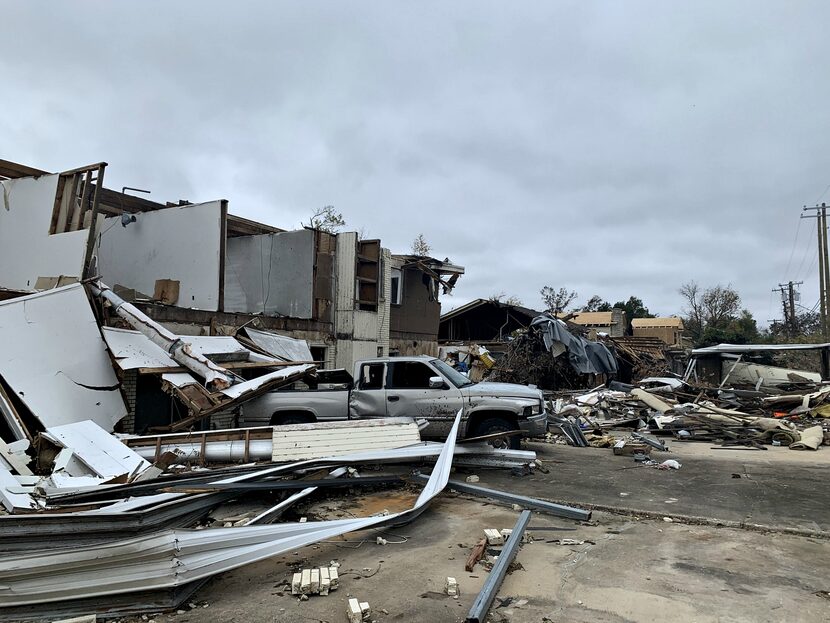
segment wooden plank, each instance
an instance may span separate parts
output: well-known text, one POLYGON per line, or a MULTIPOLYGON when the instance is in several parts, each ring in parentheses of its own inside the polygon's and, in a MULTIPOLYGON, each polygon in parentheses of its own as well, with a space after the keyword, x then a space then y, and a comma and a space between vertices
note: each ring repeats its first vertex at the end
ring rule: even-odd
POLYGON ((92 171, 87 171, 80 195, 80 200, 78 209, 71 222, 71 229, 74 231, 84 227, 84 219, 90 208, 86 199, 91 188, 92 176, 92 171))

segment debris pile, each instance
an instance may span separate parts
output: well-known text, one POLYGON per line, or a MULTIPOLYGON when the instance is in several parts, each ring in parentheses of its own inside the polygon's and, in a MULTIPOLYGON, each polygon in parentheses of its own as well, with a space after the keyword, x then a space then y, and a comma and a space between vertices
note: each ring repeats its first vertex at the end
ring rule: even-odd
POLYGON ((816 449, 823 443, 830 443, 830 386, 811 383, 796 388, 791 385, 767 388, 763 392, 736 388, 724 389, 692 385, 675 378, 652 378, 643 380, 642 387, 627 387, 622 384, 610 384, 617 389, 598 387, 586 393, 564 392, 549 394, 549 440, 577 446, 608 446, 610 429, 627 429, 632 431, 630 440, 614 446, 615 454, 647 454, 651 448, 662 449, 663 444, 636 432, 648 432, 663 436, 672 436, 678 441, 699 441, 716 442, 721 447, 736 447, 764 449, 769 445, 785 445, 793 449, 816 449))

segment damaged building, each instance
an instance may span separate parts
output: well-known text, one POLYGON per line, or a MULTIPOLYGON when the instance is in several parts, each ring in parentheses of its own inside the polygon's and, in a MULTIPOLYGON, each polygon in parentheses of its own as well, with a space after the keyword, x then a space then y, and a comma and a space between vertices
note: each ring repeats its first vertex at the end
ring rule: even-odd
MULTIPOLYGON (((55 174, 0 159, 3 207, 0 211, 0 301, 63 286, 97 276, 118 295, 177 336, 236 336, 244 326, 243 339, 256 330, 281 335, 308 344, 303 359, 320 367, 351 369, 356 360, 398 353, 435 354, 440 310, 439 291, 449 292, 464 268, 428 257, 394 256, 376 239, 362 240, 356 232, 333 233, 307 228, 290 231, 234 215, 226 199, 197 203, 185 201, 161 203, 128 194, 129 188, 114 191, 103 186, 106 162, 55 174)), ((131 421, 150 426, 168 397, 163 391, 159 365, 144 365, 119 369, 131 421)), ((105 324, 124 329, 118 318, 104 317, 105 324)), ((245 368, 251 361, 229 361, 232 366, 245 368)))

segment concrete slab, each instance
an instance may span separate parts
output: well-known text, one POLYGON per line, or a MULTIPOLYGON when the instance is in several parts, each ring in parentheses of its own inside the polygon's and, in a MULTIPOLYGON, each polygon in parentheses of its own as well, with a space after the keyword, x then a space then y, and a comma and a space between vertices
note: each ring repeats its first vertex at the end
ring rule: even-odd
POLYGON ((631 457, 614 456, 610 449, 584 448, 537 443, 527 444, 551 471, 518 478, 500 470, 477 470, 482 486, 506 489, 517 493, 575 505, 586 504, 659 513, 684 515, 813 531, 830 531, 830 489, 825 485, 830 471, 830 448, 808 453, 776 448, 765 451, 741 450, 709 450, 710 444, 669 442, 671 452, 653 452, 655 461, 673 457, 682 463, 682 469, 664 471, 637 465, 631 457))
MULTIPOLYGON (((589 526, 536 514, 529 525, 549 530, 530 530, 537 540, 522 547, 516 559, 520 566, 507 575, 490 616, 492 622, 531 623, 563 621, 578 623, 660 622, 665 623, 759 623, 792 619, 807 623, 825 621, 830 602, 816 593, 830 589, 830 544, 823 540, 734 529, 634 519, 598 512, 589 526), (550 541, 563 538, 586 541, 580 545, 559 545, 550 541)), ((518 514, 507 507, 485 504, 454 495, 442 495, 415 523, 380 533, 390 544, 375 546, 376 532, 346 535, 346 539, 322 544, 228 573, 210 582, 192 598, 198 604, 210 604, 179 615, 153 617, 158 621, 206 623, 217 621, 278 621, 288 623, 344 620, 344 607, 350 595, 372 603, 374 620, 411 622, 462 621, 488 573, 480 563, 471 574, 463 571, 467 555, 487 525, 512 525, 518 514), (332 559, 340 560, 341 590, 330 595, 300 602, 289 589, 294 568, 326 565, 332 559), (460 594, 457 599, 446 595, 444 585, 447 575, 457 578, 460 594)), ((363 501, 356 501, 355 509, 367 506, 363 501)))

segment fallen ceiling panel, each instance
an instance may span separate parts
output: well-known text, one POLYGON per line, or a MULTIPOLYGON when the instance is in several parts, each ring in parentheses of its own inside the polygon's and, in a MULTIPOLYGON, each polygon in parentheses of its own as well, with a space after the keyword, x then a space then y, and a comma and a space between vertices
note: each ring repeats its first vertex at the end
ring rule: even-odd
MULTIPOLYGON (((176 368, 181 367, 164 350, 138 331, 106 327, 102 329, 104 338, 119 367, 124 370, 143 368, 176 368)), ((267 359, 252 352, 231 336, 178 336, 189 344, 192 353, 217 361, 230 358, 245 361, 267 361, 267 359)))
POLYGON ((114 424, 127 414, 110 359, 82 284, 68 286, 6 301, 0 303, 0 374, 11 389, 46 428, 90 419, 107 431, 112 431, 114 424))

